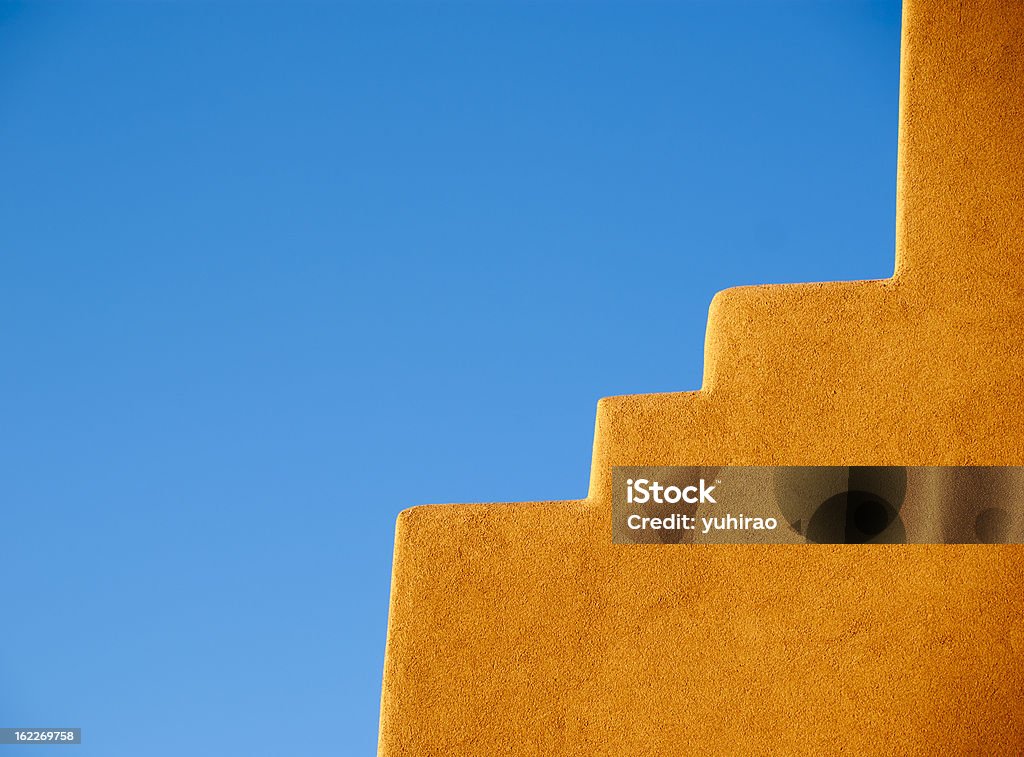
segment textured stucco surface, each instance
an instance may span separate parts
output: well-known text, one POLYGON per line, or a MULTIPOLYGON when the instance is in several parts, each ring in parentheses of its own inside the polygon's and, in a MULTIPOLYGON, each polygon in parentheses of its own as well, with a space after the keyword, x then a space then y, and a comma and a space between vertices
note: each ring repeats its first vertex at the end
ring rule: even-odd
POLYGON ((738 288, 720 293, 711 306, 705 353, 705 380, 701 392, 607 398, 598 407, 591 484, 587 499, 573 502, 424 506, 404 511, 398 520, 381 717, 381 755, 621 755, 803 753, 896 754, 1020 754, 1024 748, 1024 547, 1006 546, 616 546, 611 544, 609 499, 612 465, 1024 465, 1024 3, 1017 0, 905 0, 901 79, 896 274, 889 280, 738 288))

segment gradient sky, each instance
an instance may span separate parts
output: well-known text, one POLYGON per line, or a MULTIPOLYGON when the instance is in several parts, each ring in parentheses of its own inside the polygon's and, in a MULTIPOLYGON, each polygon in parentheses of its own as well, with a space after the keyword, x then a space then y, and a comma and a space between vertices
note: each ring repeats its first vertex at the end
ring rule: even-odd
MULTIPOLYGON (((604 395, 697 389, 707 308, 716 290, 740 284, 886 277, 893 267, 900 8, 898 3, 481 2, 1 4, 0 9, 0 575, 0 726, 81 726, 85 742, 74 755, 363 755, 375 749, 395 516, 405 506, 433 502, 576 498, 585 495, 596 401, 604 395)), ((1 754, 49 754, 57 747, 0 747, 1 754)))

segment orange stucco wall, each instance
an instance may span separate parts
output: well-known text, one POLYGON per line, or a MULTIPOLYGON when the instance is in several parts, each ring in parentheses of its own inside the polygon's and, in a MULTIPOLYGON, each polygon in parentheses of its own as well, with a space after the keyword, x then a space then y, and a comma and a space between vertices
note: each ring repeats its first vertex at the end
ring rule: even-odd
POLYGON ((1024 465, 1024 3, 1014 0, 905 0, 901 75, 896 275, 883 281, 748 287, 721 292, 711 306, 706 344, 704 388, 699 392, 611 397, 599 403, 589 496, 574 502, 425 506, 403 511, 398 520, 381 717, 381 755, 452 755, 897 754, 1024 753, 1024 546, 614 546, 610 534, 610 482, 612 465, 1024 465))

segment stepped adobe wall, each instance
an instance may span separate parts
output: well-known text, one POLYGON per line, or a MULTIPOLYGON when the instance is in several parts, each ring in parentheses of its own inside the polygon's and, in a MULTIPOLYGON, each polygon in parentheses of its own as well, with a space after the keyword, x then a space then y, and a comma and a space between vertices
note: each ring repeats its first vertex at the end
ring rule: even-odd
POLYGON ((381 713, 380 755, 470 755, 875 754, 1024 753, 1024 547, 1010 545, 622 546, 611 543, 611 467, 617 465, 1024 465, 1024 3, 1013 0, 904 0, 895 275, 887 280, 737 288, 716 295, 709 314, 703 388, 697 392, 611 397, 599 402, 589 494, 580 501, 414 507, 399 515, 381 713))

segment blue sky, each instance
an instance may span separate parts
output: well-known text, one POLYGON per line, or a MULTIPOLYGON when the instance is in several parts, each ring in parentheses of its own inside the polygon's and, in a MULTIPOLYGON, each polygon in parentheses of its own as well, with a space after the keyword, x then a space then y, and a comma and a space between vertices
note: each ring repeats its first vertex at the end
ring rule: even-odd
POLYGON ((375 746, 395 515, 405 506, 433 502, 576 498, 585 495, 596 401, 605 395, 697 389, 707 307, 716 290, 740 284, 886 277, 893 271, 900 4, 836 2, 661 3, 455 2, 2 4, 0 14, 0 506, 5 531, 0 558, 0 726, 81 726, 80 755, 371 754, 375 746))

